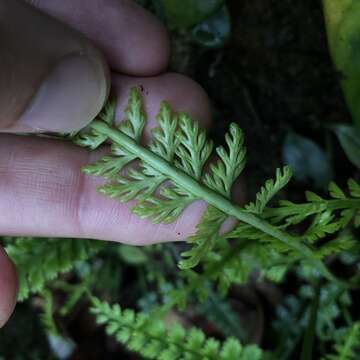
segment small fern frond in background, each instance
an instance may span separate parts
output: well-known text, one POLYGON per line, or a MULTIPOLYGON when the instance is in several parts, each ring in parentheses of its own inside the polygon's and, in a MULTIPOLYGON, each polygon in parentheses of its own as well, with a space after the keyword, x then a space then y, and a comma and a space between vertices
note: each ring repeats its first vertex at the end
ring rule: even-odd
POLYGON ((85 260, 96 253, 103 245, 102 242, 92 240, 74 239, 59 239, 19 238, 6 246, 6 251, 17 267, 19 283, 18 300, 22 301, 29 297, 30 293, 36 293, 41 291, 49 280, 54 280, 59 274, 70 271, 77 262, 85 260))
POLYGON ((53 296, 51 292, 48 290, 44 290, 42 293, 42 298, 43 302, 42 307, 42 312, 40 316, 41 321, 45 330, 48 335, 56 336, 60 336, 59 335, 58 329, 55 323, 54 316, 53 300, 53 296))
POLYGON ((206 338, 204 334, 200 329, 194 328, 190 330, 185 330, 181 325, 177 324, 167 326, 162 320, 152 317, 144 313, 136 313, 132 310, 128 309, 121 309, 119 305, 110 306, 107 302, 103 302, 93 297, 91 311, 96 317, 97 323, 105 325, 107 334, 115 337, 115 339, 124 345, 131 351, 137 352, 146 359, 169 360, 179 359, 204 360, 260 360, 262 357, 262 351, 255 345, 244 346, 237 340, 233 338, 229 338, 222 345, 219 341, 212 338, 206 338))
POLYGON ((327 355, 321 360, 353 360, 357 359, 360 349, 360 322, 356 322, 351 326, 347 329, 342 332, 337 338, 334 347, 335 353, 327 355))

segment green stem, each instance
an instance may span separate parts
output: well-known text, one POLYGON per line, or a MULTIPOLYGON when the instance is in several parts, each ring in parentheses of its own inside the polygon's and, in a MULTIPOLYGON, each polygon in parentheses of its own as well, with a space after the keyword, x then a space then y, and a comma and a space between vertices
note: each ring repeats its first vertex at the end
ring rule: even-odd
POLYGON ((299 252, 308 260, 313 263, 324 276, 332 281, 337 281, 327 269, 322 262, 313 258, 311 249, 297 240, 299 239, 278 229, 269 223, 246 211, 234 204, 226 198, 196 180, 181 170, 175 167, 164 159, 142 146, 133 139, 122 132, 110 126, 102 121, 95 121, 90 125, 93 129, 109 138, 131 153, 163 174, 180 187, 186 190, 197 198, 203 200, 225 213, 279 240, 291 248, 299 252))
POLYGON ((303 346, 301 356, 301 360, 311 360, 312 358, 313 347, 315 336, 317 317, 320 300, 320 293, 321 287, 319 282, 315 286, 315 296, 313 300, 311 305, 309 322, 305 333, 304 338, 303 346))

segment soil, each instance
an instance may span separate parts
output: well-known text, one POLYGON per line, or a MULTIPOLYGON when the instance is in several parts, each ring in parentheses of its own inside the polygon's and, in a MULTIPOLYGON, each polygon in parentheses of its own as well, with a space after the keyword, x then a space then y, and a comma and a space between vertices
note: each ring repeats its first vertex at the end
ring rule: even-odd
MULTIPOLYGON (((232 35, 223 49, 207 50, 190 43, 184 34, 173 36, 173 68, 190 76, 200 83, 210 96, 215 111, 215 123, 212 136, 221 140, 230 122, 238 122, 246 134, 246 143, 248 151, 248 163, 245 174, 250 197, 266 179, 273 176, 276 167, 281 166, 281 147, 285 135, 290 129, 315 141, 322 146, 328 145, 327 141, 328 131, 323 131, 331 122, 349 122, 351 119, 346 107, 338 81, 339 77, 334 68, 329 54, 321 3, 319 0, 254 0, 250 2, 240 2, 236 0, 229 0, 228 4, 232 22, 232 35)), ((348 161, 337 161, 336 170, 347 179, 350 170, 342 165, 348 161)), ((332 143, 335 159, 344 160, 344 155, 337 144, 332 143)), ((308 184, 294 184, 296 190, 308 189, 308 184)))

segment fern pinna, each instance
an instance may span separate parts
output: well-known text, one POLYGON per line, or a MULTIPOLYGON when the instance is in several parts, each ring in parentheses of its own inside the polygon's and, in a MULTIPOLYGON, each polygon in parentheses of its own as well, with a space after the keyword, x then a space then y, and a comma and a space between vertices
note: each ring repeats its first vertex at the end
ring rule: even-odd
POLYGON ((260 360, 262 357, 262 351, 255 345, 242 346, 239 341, 233 338, 229 338, 222 344, 217 340, 210 338, 207 339, 202 331, 195 328, 189 331, 184 329, 180 324, 175 324, 166 328, 165 323, 154 317, 144 313, 137 314, 132 310, 128 309, 122 310, 119 305, 110 306, 107 302, 102 302, 96 298, 92 298, 92 304, 91 311, 96 317, 97 323, 106 325, 106 332, 113 336, 130 350, 137 352, 147 359, 166 360, 235 360, 260 360))
MULTIPOLYGON (((76 135, 74 140, 77 144, 94 149, 107 141, 111 142, 111 154, 103 157, 98 161, 83 168, 85 174, 101 176, 109 181, 98 189, 102 194, 124 202, 135 200, 136 204, 132 209, 133 213, 142 218, 149 218, 155 223, 169 223, 174 221, 188 205, 198 200, 204 201, 209 205, 197 227, 197 232, 186 240, 192 247, 182 254, 183 258, 178 265, 183 269, 189 269, 194 267, 219 244, 235 238, 261 242, 268 245, 278 253, 291 253, 294 259, 301 260, 315 267, 328 279, 334 280, 334 276, 330 273, 321 260, 318 251, 313 248, 314 240, 321 237, 324 232, 334 232, 354 217, 358 226, 359 220, 360 199, 355 181, 350 182, 353 198, 329 201, 320 198, 309 197, 310 203, 300 206, 286 202, 278 208, 272 209, 267 205, 272 199, 290 180, 291 172, 289 168, 278 169, 275 180, 268 180, 257 195, 254 203, 241 207, 231 201, 231 188, 245 166, 245 153, 243 133, 237 124, 231 123, 229 133, 225 136, 226 146, 216 147, 217 161, 209 165, 209 171, 205 167, 212 155, 213 145, 212 141, 207 139, 205 131, 186 114, 173 112, 166 102, 162 103, 157 117, 158 127, 152 131, 153 136, 149 145, 144 145, 141 140, 146 121, 139 89, 131 88, 128 106, 125 112, 125 120, 115 125, 115 101, 110 101, 104 111, 91 125, 91 131, 83 131, 76 135), (286 230, 289 226, 305 220, 310 216, 314 216, 313 224, 303 236, 295 235, 286 230), (219 234, 223 224, 230 216, 239 221, 234 229, 225 234, 219 234), (337 210, 341 211, 340 221, 335 214, 337 210)), ((336 198, 340 196, 339 189, 332 186, 336 198)))

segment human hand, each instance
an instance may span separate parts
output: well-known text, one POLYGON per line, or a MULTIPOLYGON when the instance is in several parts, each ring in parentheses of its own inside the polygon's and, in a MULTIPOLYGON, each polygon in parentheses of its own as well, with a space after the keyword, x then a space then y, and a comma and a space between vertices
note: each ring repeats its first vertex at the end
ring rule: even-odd
MULTIPOLYGON (((204 207, 203 203, 195 203, 186 210, 175 223, 168 225, 155 225, 131 215, 128 204, 123 204, 97 194, 96 188, 100 180, 82 175, 79 168, 97 156, 69 143, 43 138, 15 136, 19 132, 67 132, 84 127, 100 110, 104 104, 111 84, 118 101, 118 112, 117 119, 121 119, 129 88, 135 85, 142 85, 146 112, 150 120, 154 119, 161 100, 167 99, 177 110, 186 110, 206 128, 209 124, 210 113, 208 100, 202 89, 191 80, 177 74, 165 73, 169 55, 169 46, 166 32, 160 23, 150 14, 129 0, 30 0, 26 3, 20 0, 3 0, 0 4, 0 136, 0 210, 0 231, 1 235, 24 236, 92 238, 117 241, 132 244, 148 244, 156 242, 181 240, 193 232, 204 207), (103 57, 93 44, 102 51, 103 57)), ((15 303, 17 283, 15 270, 4 251, 0 249, 0 327, 8 320, 15 303)), ((154 122, 149 121, 149 127, 154 126, 154 122)))

